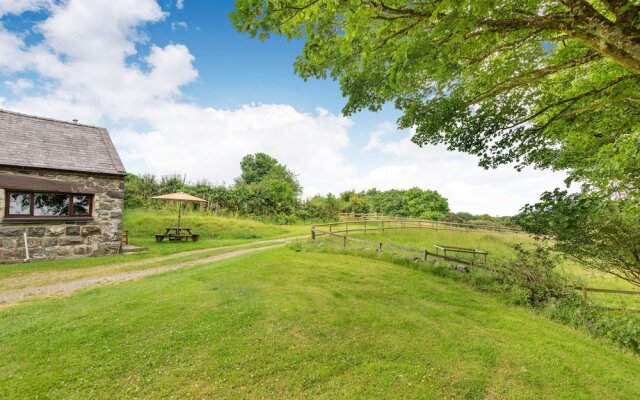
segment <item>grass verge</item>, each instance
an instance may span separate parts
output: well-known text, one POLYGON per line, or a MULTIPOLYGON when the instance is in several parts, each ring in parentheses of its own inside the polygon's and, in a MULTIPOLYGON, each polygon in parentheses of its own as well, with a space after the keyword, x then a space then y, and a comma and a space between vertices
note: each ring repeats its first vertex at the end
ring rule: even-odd
POLYGON ((376 259, 278 249, 188 269, 175 271, 124 284, 87 291, 68 298, 41 301, 0 311, 0 398, 262 398, 401 398, 580 399, 603 398, 634 399, 640 397, 640 359, 522 308, 513 307, 452 280, 418 272, 376 259))

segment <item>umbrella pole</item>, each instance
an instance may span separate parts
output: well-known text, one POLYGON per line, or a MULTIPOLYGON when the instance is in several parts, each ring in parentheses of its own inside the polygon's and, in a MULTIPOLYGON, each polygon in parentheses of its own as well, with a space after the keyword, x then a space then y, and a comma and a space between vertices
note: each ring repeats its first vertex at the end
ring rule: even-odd
POLYGON ((177 229, 177 233, 179 236, 180 232, 181 216, 182 202, 179 202, 179 213, 177 229))

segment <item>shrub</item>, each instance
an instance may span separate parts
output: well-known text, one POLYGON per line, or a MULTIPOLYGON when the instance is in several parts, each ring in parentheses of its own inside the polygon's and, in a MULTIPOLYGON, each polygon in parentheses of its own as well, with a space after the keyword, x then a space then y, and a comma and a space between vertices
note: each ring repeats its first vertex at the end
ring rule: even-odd
POLYGON ((603 309, 583 300, 579 295, 570 294, 550 303, 546 310, 550 318, 579 329, 586 329, 592 336, 606 338, 637 353, 640 353, 640 315, 629 311, 613 311, 603 309))
POLYGON ((556 272, 557 259, 546 246, 536 245, 533 250, 525 249, 522 245, 518 244, 514 246, 516 258, 503 263, 497 270, 499 278, 509 290, 513 301, 518 304, 525 304, 537 307, 541 307, 551 300, 561 298, 564 294, 567 281, 556 272))

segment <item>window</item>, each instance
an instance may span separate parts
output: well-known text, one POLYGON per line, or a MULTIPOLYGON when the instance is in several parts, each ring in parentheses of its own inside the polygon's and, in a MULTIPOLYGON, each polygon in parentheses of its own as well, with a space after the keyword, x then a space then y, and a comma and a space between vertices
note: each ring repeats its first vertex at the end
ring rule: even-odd
POLYGON ((14 192, 8 191, 6 200, 5 217, 12 218, 36 218, 46 219, 91 217, 93 196, 84 194, 49 193, 27 192, 14 192))
POLYGON ((34 193, 34 216, 69 216, 69 195, 61 194, 39 193, 34 193))
POLYGON ((27 193, 10 193, 8 197, 9 199, 9 206, 7 207, 9 215, 29 215, 30 213, 31 195, 27 193))

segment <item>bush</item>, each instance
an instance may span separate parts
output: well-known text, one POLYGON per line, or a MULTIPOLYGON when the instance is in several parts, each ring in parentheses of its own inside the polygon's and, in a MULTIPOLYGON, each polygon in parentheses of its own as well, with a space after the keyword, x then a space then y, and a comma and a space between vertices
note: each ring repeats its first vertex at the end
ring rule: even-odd
POLYGON ((525 304, 537 307, 542 307, 551 300, 563 297, 567 283, 565 279, 556 272, 558 258, 553 255, 547 247, 538 245, 532 250, 525 249, 521 244, 513 246, 517 257, 504 263, 497 270, 500 279, 509 289, 513 301, 518 304, 525 304))
POLYGON ((618 311, 604 310, 585 301, 578 294, 571 294, 563 297, 549 304, 546 311, 550 318, 579 329, 585 329, 593 336, 602 338, 606 338, 622 346, 630 349, 637 353, 640 353, 640 315, 629 311, 618 311))

